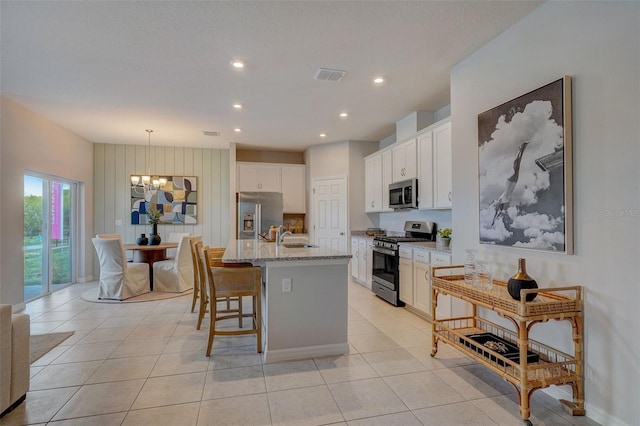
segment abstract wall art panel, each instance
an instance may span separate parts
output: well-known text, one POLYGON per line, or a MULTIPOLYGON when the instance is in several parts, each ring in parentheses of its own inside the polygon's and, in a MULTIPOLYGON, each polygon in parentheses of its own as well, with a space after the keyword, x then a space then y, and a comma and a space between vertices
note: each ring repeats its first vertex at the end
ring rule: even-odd
POLYGON ((158 176, 168 179, 163 188, 145 187, 141 185, 131 185, 131 224, 149 224, 148 212, 154 208, 161 213, 159 224, 197 224, 197 176, 158 176))

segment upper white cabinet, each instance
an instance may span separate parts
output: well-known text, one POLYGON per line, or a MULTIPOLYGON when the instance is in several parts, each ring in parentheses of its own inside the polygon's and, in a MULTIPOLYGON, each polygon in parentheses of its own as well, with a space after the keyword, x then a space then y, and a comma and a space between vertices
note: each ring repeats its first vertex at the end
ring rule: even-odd
POLYGON ((281 169, 279 165, 256 163, 238 163, 236 168, 237 174, 237 186, 238 192, 281 192, 281 169))
POLYGON ((262 163, 239 163, 236 164, 236 186, 238 192, 281 192, 283 195, 283 213, 306 213, 306 165, 300 165, 274 164, 262 163))
POLYGON ((418 176, 418 191, 419 209, 433 209, 433 161, 432 132, 426 132, 418 137, 418 155, 419 159, 418 176))
POLYGON ((302 213, 306 212, 306 169, 304 165, 281 165, 281 178, 284 209, 284 213, 302 213))
POLYGON ((392 175, 393 177, 393 182, 401 181, 417 177, 417 143, 415 138, 400 144, 392 149, 393 168, 392 175))
POLYGON ((382 155, 378 153, 378 154, 365 158, 365 212, 377 212, 382 211, 383 204, 382 175, 382 155))
POLYGON ((382 212, 388 212, 393 210, 389 205, 389 184, 393 183, 392 156, 392 151, 390 150, 382 151, 382 212))
POLYGON ((450 209, 452 206, 452 169, 451 124, 449 121, 433 129, 432 133, 433 137, 433 208, 440 209, 450 209))

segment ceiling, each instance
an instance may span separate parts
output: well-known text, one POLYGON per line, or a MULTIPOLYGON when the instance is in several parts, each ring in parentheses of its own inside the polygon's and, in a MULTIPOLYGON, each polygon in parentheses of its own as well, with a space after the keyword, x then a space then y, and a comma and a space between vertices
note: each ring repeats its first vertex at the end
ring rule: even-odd
POLYGON ((311 145, 346 140, 380 140, 395 132, 395 122, 415 111, 435 111, 449 104, 449 70, 456 64, 540 5, 536 1, 99 1, 1 1, 0 6, 1 30, 1 93, 88 140, 98 143, 147 144, 147 128, 154 129, 152 145, 227 148, 231 141, 247 149, 302 151, 311 145), (314 79, 319 67, 343 70, 347 73, 339 83, 314 79), (244 59, 247 67, 240 72, 231 68, 231 59, 244 59), (387 79, 382 85, 374 85, 371 78, 380 74, 387 79), (221 136, 205 136, 202 131, 217 131, 221 136), (243 110, 234 110, 232 103, 243 103, 243 110), (350 114, 346 119, 338 116, 343 110, 350 114))

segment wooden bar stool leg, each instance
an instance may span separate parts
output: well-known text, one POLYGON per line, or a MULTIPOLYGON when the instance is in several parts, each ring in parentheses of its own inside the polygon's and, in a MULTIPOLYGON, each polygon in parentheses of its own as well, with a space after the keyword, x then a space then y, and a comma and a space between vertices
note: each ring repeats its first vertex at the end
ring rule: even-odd
POLYGON ((214 300, 210 305, 210 321, 208 341, 207 346, 206 355, 208 358, 211 354, 212 346, 214 340, 215 332, 215 328, 217 312, 217 304, 214 300))

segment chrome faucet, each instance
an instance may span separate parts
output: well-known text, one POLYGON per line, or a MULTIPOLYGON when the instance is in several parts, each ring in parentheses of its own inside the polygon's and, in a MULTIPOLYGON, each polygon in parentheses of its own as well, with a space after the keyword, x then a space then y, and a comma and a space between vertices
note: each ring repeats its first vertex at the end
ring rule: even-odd
POLYGON ((282 232, 283 231, 283 227, 284 226, 280 225, 277 230, 276 237, 276 246, 280 246, 282 242, 282 241, 286 235, 293 235, 292 232, 288 231, 282 232))

